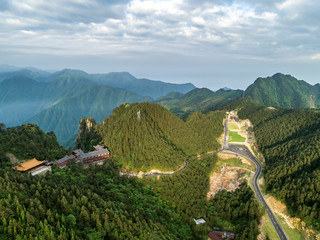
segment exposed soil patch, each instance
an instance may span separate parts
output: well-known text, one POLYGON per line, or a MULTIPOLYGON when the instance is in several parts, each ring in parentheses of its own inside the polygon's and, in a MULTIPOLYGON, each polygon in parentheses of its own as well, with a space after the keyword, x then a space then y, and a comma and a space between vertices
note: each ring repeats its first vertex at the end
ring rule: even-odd
POLYGON ((260 221, 259 227, 259 231, 260 233, 257 237, 258 240, 266 240, 266 236, 264 234, 262 230, 262 227, 266 221, 265 215, 264 217, 263 215, 260 221))
POLYGON ((295 228, 299 230, 303 235, 306 239, 320 239, 320 234, 317 232, 313 230, 306 227, 306 223, 301 220, 302 219, 297 218, 293 218, 289 216, 286 205, 281 202, 277 200, 273 197, 269 195, 265 195, 265 199, 267 203, 273 211, 277 213, 284 218, 287 224, 290 228, 295 228))
POLYGON ((231 167, 223 166, 218 173, 213 173, 210 177, 210 189, 207 195, 208 199, 212 198, 216 195, 215 194, 224 189, 228 191, 232 191, 238 188, 240 184, 241 184, 245 177, 244 173, 245 173, 246 170, 241 168, 235 167, 231 167))

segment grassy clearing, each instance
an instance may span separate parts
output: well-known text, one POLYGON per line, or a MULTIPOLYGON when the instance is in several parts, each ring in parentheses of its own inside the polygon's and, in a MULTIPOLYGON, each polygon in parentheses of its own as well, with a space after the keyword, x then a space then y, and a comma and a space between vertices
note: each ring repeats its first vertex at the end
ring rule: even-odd
POLYGON ((262 231, 265 236, 269 238, 267 239, 278 239, 278 236, 268 216, 266 212, 265 213, 264 215, 265 221, 262 226, 262 231))
POLYGON ((223 159, 219 158, 219 159, 215 165, 213 171, 215 172, 219 172, 219 171, 224 165, 230 167, 240 167, 246 169, 248 169, 254 171, 254 167, 251 165, 244 164, 241 160, 242 159, 237 158, 223 159))
POLYGON ((305 239, 301 233, 300 234, 299 230, 290 228, 283 217, 276 213, 275 214, 276 216, 281 225, 285 232, 287 236, 290 240, 303 240, 305 239))
POLYGON ((228 123, 228 128, 231 130, 239 130, 239 128, 237 124, 235 123, 228 123))
POLYGON ((237 132, 231 131, 229 131, 229 142, 245 142, 246 138, 245 140, 245 137, 240 136, 237 132))

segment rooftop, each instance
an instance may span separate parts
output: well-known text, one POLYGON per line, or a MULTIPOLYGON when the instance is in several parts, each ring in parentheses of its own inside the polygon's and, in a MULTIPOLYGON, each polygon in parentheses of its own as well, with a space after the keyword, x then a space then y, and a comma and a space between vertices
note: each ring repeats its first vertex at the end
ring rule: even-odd
POLYGON ((37 166, 38 166, 45 162, 43 161, 39 161, 35 158, 31 159, 25 161, 21 163, 20 164, 20 165, 15 167, 14 169, 18 170, 19 171, 23 171, 21 172, 27 171, 37 166))

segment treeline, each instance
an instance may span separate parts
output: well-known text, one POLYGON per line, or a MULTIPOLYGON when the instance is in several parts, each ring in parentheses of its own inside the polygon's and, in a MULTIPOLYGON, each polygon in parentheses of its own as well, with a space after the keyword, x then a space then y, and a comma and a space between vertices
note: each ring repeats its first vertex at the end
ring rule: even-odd
POLYGON ((150 178, 143 178, 143 181, 159 194, 161 198, 167 200, 183 217, 192 227, 198 239, 207 239, 207 234, 211 231, 213 227, 218 227, 223 230, 228 230, 236 233, 236 239, 256 239, 259 232, 258 227, 262 212, 259 204, 256 200, 252 191, 244 182, 238 190, 231 192, 221 191, 210 201, 207 200, 207 193, 209 190, 209 177, 217 160, 216 154, 199 159, 191 159, 187 167, 183 171, 171 176, 162 176, 157 181, 156 177, 150 178), (193 218, 205 218, 206 224, 195 225, 193 218))
MULTIPOLYGON (((108 147, 113 158, 122 163, 127 169, 134 170, 148 171, 153 168, 164 170, 175 170, 183 165, 187 157, 218 149, 220 146, 216 139, 222 134, 223 128, 222 121, 225 115, 223 111, 211 112, 207 114, 195 113, 189 116, 186 121, 180 119, 158 104, 144 103, 135 103, 133 104, 123 104, 114 110, 112 115, 105 119, 102 124, 96 125, 95 129, 97 133, 102 139, 101 143, 108 147)), ((91 146, 86 139, 80 135, 77 142, 78 146, 91 146)), ((89 141, 94 141, 90 132, 89 141)))
POLYGON ((320 229, 320 161, 320 112, 317 110, 305 110, 299 109, 295 110, 279 109, 280 108, 272 109, 264 107, 254 106, 256 107, 243 107, 239 112, 239 118, 249 118, 254 125, 253 129, 256 137, 257 143, 266 160, 266 165, 264 168, 264 174, 266 182, 266 189, 278 198, 286 203, 292 215, 302 218, 308 224, 320 229))
POLYGON ((53 169, 53 173, 44 177, 33 177, 27 174, 22 174, 11 170, 0 170, 0 239, 105 239, 194 239, 192 231, 189 225, 171 208, 165 202, 161 200, 148 188, 134 178, 120 177, 117 168, 111 163, 102 166, 97 166, 84 169, 78 164, 62 170, 57 167, 53 169))
POLYGON ((51 161, 56 159, 62 157, 69 152, 58 144, 56 137, 53 132, 45 134, 37 125, 33 124, 25 124, 21 126, 16 127, 6 128, 4 124, 0 124, 0 160, 2 164, 8 163, 5 153, 9 152, 13 154, 18 158, 22 160, 23 159, 37 158, 39 160, 47 160, 51 161))

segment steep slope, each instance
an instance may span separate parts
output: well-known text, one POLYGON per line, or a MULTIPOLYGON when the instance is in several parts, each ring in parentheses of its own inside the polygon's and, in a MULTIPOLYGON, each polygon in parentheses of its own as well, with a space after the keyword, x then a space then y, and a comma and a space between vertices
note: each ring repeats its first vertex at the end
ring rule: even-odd
MULTIPOLYGON (((122 89, 117 89, 106 86, 90 86, 87 91, 86 88, 80 92, 80 88, 76 91, 73 97, 62 98, 59 101, 48 108, 40 112, 26 121, 39 125, 44 131, 54 131, 59 141, 66 147, 65 143, 71 136, 75 136, 78 130, 78 124, 81 118, 91 116, 100 122, 106 117, 111 114, 114 108, 125 102, 141 102, 151 100, 148 98, 142 97, 134 93, 132 93, 122 89)), ((71 146, 74 147, 74 139, 71 146)), ((70 94, 72 97, 72 92, 70 94)))
POLYGON ((278 73, 271 77, 263 78, 259 78, 251 85, 246 89, 244 95, 252 98, 258 103, 262 105, 271 106, 276 106, 286 108, 309 108, 320 107, 319 88, 317 85, 313 86, 302 80, 298 80, 290 75, 286 75, 278 73))
POLYGON ((228 104, 234 100, 242 96, 243 92, 242 90, 225 90, 221 89, 215 92, 212 91, 206 88, 199 89, 195 89, 178 98, 168 99, 164 99, 156 102, 164 106, 179 117, 184 118, 193 112, 199 111, 200 112, 206 112, 219 109, 228 104))
POLYGON ((67 152, 64 148, 59 145, 56 138, 54 134, 52 133, 45 134, 39 127, 33 124, 25 124, 21 126, 10 128, 3 128, 0 123, 0 163, 6 162, 6 158, 4 156, 5 153, 9 152, 13 154, 20 159, 26 159, 35 157, 39 160, 53 160, 64 156, 67 152))
POLYGON ((182 166, 188 156, 196 155, 205 152, 218 149, 220 144, 215 140, 223 131, 222 120, 224 116, 224 112, 212 112, 205 115, 200 113, 196 113, 192 115, 185 121, 180 119, 158 104, 144 103, 135 103, 131 104, 123 104, 114 110, 112 115, 105 119, 102 124, 97 126, 96 130, 103 140, 101 142, 109 148, 114 159, 121 163, 128 169, 147 171, 153 168, 164 170, 174 170, 182 166))
POLYGON ((20 76, 5 80, 0 83, 0 122, 4 122, 7 126, 14 126, 20 124, 24 120, 30 117, 34 114, 40 110, 40 106, 43 104, 44 98, 44 94, 47 84, 43 83, 40 83, 25 77, 20 76))
POLYGON ((77 78, 73 78, 69 76, 62 76, 48 83, 41 83, 26 77, 21 76, 17 76, 6 80, 0 83, 0 121, 9 126, 16 126, 26 121, 26 120, 52 104, 60 101, 65 98, 72 97, 80 93, 85 89, 90 89, 98 85, 85 79, 77 78))
POLYGON ((319 230, 320 218, 320 214, 318 210, 320 207, 320 157, 319 153, 320 143, 320 114, 318 110, 304 109, 286 109, 276 108, 272 109, 260 106, 261 107, 249 108, 243 107, 239 112, 239 117, 244 119, 249 118, 253 124, 258 147, 263 154, 265 158, 264 176, 267 190, 281 200, 285 202, 292 215, 302 218, 308 225, 311 225, 319 230))

